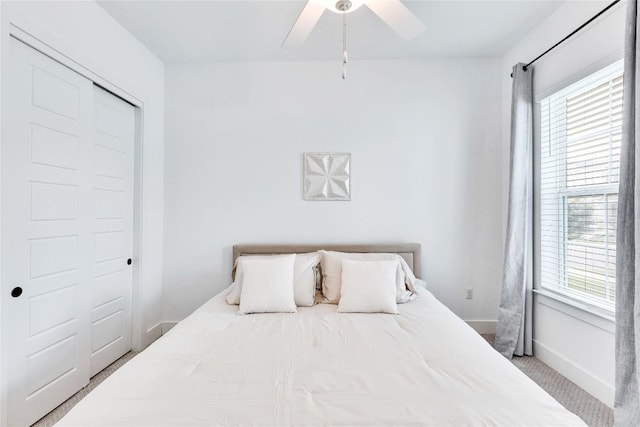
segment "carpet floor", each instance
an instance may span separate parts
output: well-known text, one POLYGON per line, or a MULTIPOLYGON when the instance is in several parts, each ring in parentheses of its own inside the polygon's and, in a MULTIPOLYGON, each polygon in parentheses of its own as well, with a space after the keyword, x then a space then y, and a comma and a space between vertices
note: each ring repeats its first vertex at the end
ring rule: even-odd
MULTIPOLYGON (((613 425, 613 411, 608 407, 535 357, 514 357, 512 363, 528 376, 567 409, 577 415, 590 427, 609 427, 613 425)), ((75 405, 110 375, 137 354, 131 351, 93 377, 89 384, 32 426, 35 427, 51 427, 58 421, 75 405)), ((482 335, 486 340, 493 345, 494 335, 482 335)))

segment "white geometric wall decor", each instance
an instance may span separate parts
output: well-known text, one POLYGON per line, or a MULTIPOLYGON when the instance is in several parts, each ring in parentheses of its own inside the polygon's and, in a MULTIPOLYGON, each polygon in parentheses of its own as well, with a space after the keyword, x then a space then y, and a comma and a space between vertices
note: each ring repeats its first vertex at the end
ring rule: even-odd
POLYGON ((326 201, 330 200, 339 201, 350 201, 350 153, 304 153, 304 178, 304 200, 315 201, 326 201))

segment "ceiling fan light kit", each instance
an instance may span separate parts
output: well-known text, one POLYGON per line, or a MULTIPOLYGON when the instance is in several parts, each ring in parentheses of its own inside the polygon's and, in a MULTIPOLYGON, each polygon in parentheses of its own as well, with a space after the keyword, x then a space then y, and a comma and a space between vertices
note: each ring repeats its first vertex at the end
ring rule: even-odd
POLYGON ((335 7, 338 12, 345 13, 351 10, 351 9, 353 5, 351 1, 347 0, 339 0, 335 3, 335 7))
POLYGON ((347 46, 347 14, 365 5, 401 37, 406 40, 412 40, 422 33, 426 28, 422 22, 399 0, 308 0, 283 43, 282 47, 298 47, 302 45, 326 10, 342 14, 343 18, 343 61, 342 78, 346 80, 346 65, 348 61, 347 46))
POLYGON ((325 0, 326 8, 331 11, 335 13, 341 13, 350 12, 354 11, 366 3, 364 0, 325 0))

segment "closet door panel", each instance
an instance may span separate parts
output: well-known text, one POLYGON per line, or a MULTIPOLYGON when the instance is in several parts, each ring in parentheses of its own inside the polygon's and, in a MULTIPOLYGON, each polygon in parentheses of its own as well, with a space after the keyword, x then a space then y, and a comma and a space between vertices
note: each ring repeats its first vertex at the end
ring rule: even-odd
POLYGON ((132 256, 133 240, 133 149, 135 134, 135 110, 133 106, 96 86, 94 90, 94 101, 95 123, 93 146, 95 162, 93 172, 94 194, 94 214, 93 219, 94 245, 91 327, 91 376, 100 371, 131 349, 131 323, 132 267, 126 261, 132 256))
POLYGON ((93 84, 85 78, 14 39, 9 44, 11 59, 3 71, 4 85, 2 165, 2 257, 3 333, 6 345, 8 416, 9 425, 30 425, 85 385, 90 377, 88 357, 90 341, 88 325, 90 319, 91 246, 89 209, 92 196, 92 175, 87 165, 92 165, 92 151, 87 149, 91 140, 93 84))

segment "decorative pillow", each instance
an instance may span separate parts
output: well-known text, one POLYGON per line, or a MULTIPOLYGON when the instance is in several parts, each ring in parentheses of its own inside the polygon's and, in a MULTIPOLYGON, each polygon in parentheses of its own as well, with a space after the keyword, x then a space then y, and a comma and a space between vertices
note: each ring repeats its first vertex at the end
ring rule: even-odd
MULTIPOLYGON (((318 266, 320 262, 320 255, 317 251, 311 253, 295 254, 294 275, 294 291, 295 301, 297 306, 313 306, 314 302, 316 285, 316 277, 318 274, 318 266)), ((242 267, 240 261, 244 259, 272 259, 290 255, 246 255, 238 257, 231 275, 234 277, 234 286, 227 296, 226 300, 228 304, 239 304, 241 300, 241 293, 242 289, 244 272, 242 267)))
POLYGON ((317 277, 319 274, 320 254, 316 252, 309 253, 297 254, 294 266, 294 291, 295 301, 297 306, 314 306, 317 277))
POLYGON ((396 274, 398 267, 398 261, 355 261, 344 259, 341 264, 342 269, 341 276, 341 293, 337 312, 383 313, 398 314, 396 299, 396 274))
POLYGON ((294 296, 294 265, 296 256, 293 254, 288 256, 256 259, 248 257, 240 261, 240 266, 243 271, 243 280, 238 314, 281 312, 296 312, 296 308, 294 296))
POLYGON ((365 261, 395 261, 397 265, 396 274, 396 303, 405 303, 411 301, 416 298, 414 283, 416 279, 403 258, 396 254, 386 253, 350 253, 321 250, 321 265, 323 278, 322 289, 324 295, 327 303, 337 304, 340 298, 342 263, 343 260, 365 261))
MULTIPOLYGON (((405 274, 405 280, 406 288, 412 296, 409 300, 410 302, 418 296, 415 293, 417 287, 422 287, 426 289, 427 285, 425 281, 417 278, 416 277, 404 258, 398 255, 400 263, 402 269, 405 274)), ((403 302, 408 302, 407 300, 403 302)))

